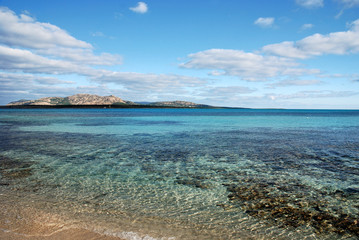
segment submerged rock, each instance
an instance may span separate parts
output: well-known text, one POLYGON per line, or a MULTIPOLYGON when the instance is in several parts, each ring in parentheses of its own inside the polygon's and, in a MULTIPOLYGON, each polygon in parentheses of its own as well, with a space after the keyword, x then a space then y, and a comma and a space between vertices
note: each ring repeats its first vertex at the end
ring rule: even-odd
POLYGON ((176 182, 174 183, 185 185, 194 187, 198 188, 205 189, 211 188, 211 185, 205 182, 195 179, 178 179, 174 181, 176 182))
POLYGON ((30 162, 20 162, 9 158, 4 156, 0 156, 0 173, 3 178, 12 179, 16 179, 28 177, 32 175, 32 168, 31 170, 32 163, 30 162))
POLYGON ((13 179, 24 178, 28 177, 32 175, 31 170, 32 169, 15 169, 17 170, 5 171, 1 171, 1 174, 3 177, 13 179))
POLYGON ((264 182, 255 182, 251 180, 244 180, 242 184, 232 185, 227 185, 227 189, 230 193, 228 196, 230 203, 244 210, 248 215, 268 220, 274 222, 282 227, 292 227, 296 228, 300 226, 310 226, 320 233, 327 232, 334 232, 338 234, 348 234, 352 236, 359 236, 359 216, 354 214, 351 215, 342 213, 340 208, 336 211, 325 209, 326 201, 323 196, 324 194, 307 186, 302 185, 298 183, 286 183, 286 185, 270 185, 264 182), (306 196, 304 193, 312 192, 313 196, 306 196))

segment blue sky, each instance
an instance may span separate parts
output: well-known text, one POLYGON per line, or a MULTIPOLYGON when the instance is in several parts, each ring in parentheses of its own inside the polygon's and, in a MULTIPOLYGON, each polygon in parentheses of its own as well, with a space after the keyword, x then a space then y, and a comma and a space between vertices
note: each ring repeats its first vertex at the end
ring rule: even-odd
POLYGON ((79 93, 87 93, 101 95, 115 95, 130 101, 153 101, 182 100, 219 106, 266 108, 314 108, 359 109, 359 0, 242 0, 153 0, 137 1, 127 0, 85 1, 61 0, 0 0, 0 104, 4 105, 11 101, 22 99, 34 99, 50 96, 67 96, 79 93))

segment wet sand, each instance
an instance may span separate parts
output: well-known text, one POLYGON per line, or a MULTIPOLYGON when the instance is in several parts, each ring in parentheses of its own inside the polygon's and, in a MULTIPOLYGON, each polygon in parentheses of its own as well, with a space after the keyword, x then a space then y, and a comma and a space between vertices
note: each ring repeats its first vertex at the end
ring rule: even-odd
POLYGON ((22 201, 15 196, 13 196, 6 194, 0 194, 0 240, 22 240, 26 239, 31 240, 66 240, 70 239, 75 240, 88 240, 92 239, 101 240, 124 240, 124 239, 114 236, 98 233, 81 227, 76 221, 72 221, 54 213, 50 213, 36 207, 31 204, 22 201))
MULTIPOLYGON (((4 230, 0 231, 0 239, 13 240, 25 240, 23 239, 32 240, 67 240, 69 239, 76 240, 124 240, 119 238, 99 234, 94 232, 82 229, 69 229, 56 231, 48 234, 44 234, 40 232, 36 233, 36 229, 32 229, 32 235, 26 235, 13 232, 4 231, 4 230)), ((23 229, 19 229, 20 233, 23 229)))

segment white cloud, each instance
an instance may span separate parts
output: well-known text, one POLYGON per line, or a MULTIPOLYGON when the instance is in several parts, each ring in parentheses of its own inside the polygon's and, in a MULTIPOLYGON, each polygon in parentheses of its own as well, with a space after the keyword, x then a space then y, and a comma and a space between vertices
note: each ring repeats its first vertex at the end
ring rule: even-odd
POLYGON ((303 91, 292 94, 279 94, 274 96, 278 99, 293 99, 318 98, 339 98, 357 95, 359 94, 359 92, 351 91, 332 91, 326 90, 328 91, 322 90, 324 91, 303 91))
POLYGON ((307 53, 299 48, 297 47, 295 47, 295 43, 290 41, 285 41, 285 42, 274 44, 267 45, 262 48, 263 52, 267 53, 268 54, 272 54, 284 57, 304 59, 309 57, 307 53))
MULTIPOLYGON (((211 49, 191 54, 189 54, 187 62, 180 64, 181 67, 192 69, 208 69, 210 75, 217 76, 225 75, 236 76, 242 80, 251 81, 264 81, 275 78, 290 77, 309 75, 317 75, 321 72, 317 69, 308 69, 299 64, 298 59, 306 59, 311 57, 329 54, 338 54, 338 55, 355 53, 359 53, 359 19, 351 23, 349 30, 344 32, 334 32, 326 35, 316 34, 307 37, 296 42, 288 41, 276 44, 267 45, 262 48, 260 52, 245 52, 240 50, 224 49, 211 49)), ((306 84, 315 83, 317 82, 307 82, 306 84)), ((291 84, 288 82, 283 84, 291 84)), ((294 84, 300 83, 290 82, 294 84)))
POLYGON ((305 38, 296 42, 288 42, 290 41, 264 46, 262 49, 265 53, 272 54, 284 57, 304 59, 309 57, 318 56, 326 54, 334 54, 341 55, 346 54, 355 53, 359 52, 359 19, 351 23, 351 29, 345 32, 336 32, 325 35, 319 34, 318 33, 305 38))
POLYGON ((196 77, 192 77, 172 74, 155 74, 151 73, 143 74, 145 73, 127 72, 122 72, 102 71, 95 74, 91 77, 92 80, 99 83, 112 83, 120 85, 129 90, 135 91, 158 92, 180 91, 182 88, 193 87, 197 87, 205 85, 207 81, 196 77))
POLYGON ((105 66, 105 65, 109 66, 123 63, 122 62, 122 57, 116 54, 102 53, 99 55, 94 55, 91 49, 87 49, 75 48, 71 49, 67 48, 58 47, 56 48, 40 49, 33 52, 42 55, 53 56, 77 63, 85 64, 90 65, 101 65, 105 66))
POLYGON ((30 16, 25 14, 18 16, 12 11, 7 8, 0 7, 0 44, 11 47, 25 48, 36 54, 45 55, 55 58, 61 58, 76 62, 81 62, 81 64, 106 65, 121 64, 121 56, 105 53, 98 56, 93 53, 93 46, 87 42, 79 40, 70 35, 62 29, 49 23, 42 23, 37 21, 30 16))
POLYGON ((323 7, 324 5, 323 0, 296 0, 296 3, 301 6, 307 8, 314 8, 323 7))
POLYGON ((46 23, 37 22, 31 17, 22 13, 19 18, 15 13, 7 8, 1 7, 0 10, 0 43, 2 43, 11 46, 15 46, 33 48, 49 48, 61 46, 64 47, 87 48, 92 48, 92 45, 83 41, 78 40, 70 35, 65 31, 54 25, 46 23))
POLYGON ((273 26, 274 22, 275 19, 271 17, 265 18, 259 17, 261 18, 259 18, 253 23, 255 24, 262 27, 269 27, 273 26))
POLYGON ((269 88, 283 87, 292 86, 302 86, 317 85, 322 83, 322 81, 314 79, 310 80, 301 80, 296 79, 292 80, 285 80, 273 83, 268 85, 269 88))
POLYGON ((345 9, 348 9, 359 6, 359 0, 338 0, 336 1, 340 3, 341 5, 342 3, 342 8, 340 12, 335 16, 335 18, 339 18, 344 12, 345 9))
POLYGON ((301 31, 307 30, 312 28, 315 26, 312 24, 303 24, 301 27, 301 31))
POLYGON ((130 10, 134 12, 143 14, 147 12, 148 11, 148 7, 146 3, 144 2, 138 2, 136 6, 135 7, 131 7, 130 10))
POLYGON ((0 81, 2 88, 5 86, 12 85, 15 87, 19 87, 19 85, 23 86, 24 85, 28 85, 32 83, 37 83, 45 85, 69 84, 74 84, 74 82, 70 81, 61 80, 57 78, 53 77, 40 76, 28 74, 7 73, 0 72, 0 81))
POLYGON ((322 91, 301 91, 293 93, 285 93, 281 94, 275 93, 268 93, 262 94, 258 92, 257 94, 231 94, 231 92, 225 93, 225 90, 217 95, 203 94, 203 100, 209 104, 216 105, 218 106, 218 103, 224 103, 228 106, 239 107, 241 106, 257 108, 310 108, 308 109, 319 108, 327 108, 334 107, 335 104, 330 106, 327 102, 327 98, 331 99, 335 98, 337 103, 341 98, 343 102, 348 97, 359 95, 359 92, 351 91, 334 91, 324 90, 322 91))
POLYGON ((74 83, 70 81, 65 81, 54 77, 40 76, 29 74, 6 73, 0 72, 0 100, 1 104, 6 104, 11 101, 22 99, 32 99, 41 97, 52 96, 50 95, 56 96, 61 95, 65 96, 74 94, 75 87, 68 87, 70 86, 74 86, 74 83))
POLYGON ((255 89, 247 88, 249 87, 237 86, 226 86, 222 87, 218 86, 216 87, 211 87, 201 88, 198 92, 200 93, 197 95, 202 96, 214 96, 219 97, 219 96, 223 97, 227 97, 240 95, 252 93, 256 91, 255 89))
POLYGON ((194 95, 193 90, 205 88, 209 80, 196 77, 187 76, 172 74, 137 73, 135 72, 124 72, 102 71, 90 77, 91 80, 99 84, 109 85, 113 87, 113 89, 119 89, 118 92, 122 98, 134 101, 138 100, 143 101, 178 100, 179 95, 182 100, 193 100, 194 95))
POLYGON ((19 71, 31 73, 61 74, 69 74, 76 73, 83 74, 87 72, 91 72, 91 69, 86 66, 77 64, 67 61, 51 59, 35 54, 28 50, 18 49, 2 46, 0 44, 0 69, 12 71, 19 71))
POLYGON ((345 8, 350 8, 354 7, 359 6, 359 0, 336 0, 338 1, 342 4, 343 4, 345 8))
POLYGON ((96 37, 105 37, 106 35, 102 32, 99 31, 91 33, 91 36, 96 37))
POLYGON ((247 81, 265 81, 269 78, 285 75, 290 75, 294 76, 298 75, 319 73, 319 70, 300 68, 298 63, 290 59, 274 56, 266 56, 254 53, 250 53, 239 50, 214 49, 210 49, 204 51, 188 55, 189 61, 180 65, 180 67, 198 69, 210 69, 215 70, 216 75, 227 75, 236 76, 247 81))
MULTIPOLYGON (((0 102, 5 105, 11 101, 15 101, 21 99, 35 99, 52 96, 68 96, 80 93, 85 93, 101 95, 103 96, 108 95, 115 95, 123 97, 126 92, 116 89, 110 88, 104 84, 97 84, 91 83, 91 85, 83 85, 77 86, 68 81, 65 81, 50 77, 41 77, 34 75, 26 74, 0 73, 0 102), (57 85, 59 84, 72 84, 70 85, 57 85)), ((132 100, 132 96, 131 98, 123 98, 127 100, 132 100)))
MULTIPOLYGON (((170 74, 148 74, 132 72, 117 72, 91 68, 85 65, 78 64, 68 61, 52 59, 37 55, 28 50, 10 48, 0 45, 0 69, 14 72, 38 74, 53 74, 60 75, 75 74, 86 77, 92 81, 103 84, 111 83, 130 91, 139 93, 139 92, 151 94, 161 92, 170 92, 175 93, 185 92, 185 88, 202 86, 206 84, 207 80, 194 77, 185 76, 170 74)), ((44 78, 40 78, 42 85, 47 80, 44 78)), ((47 79, 53 83, 55 79, 47 79)))
POLYGON ((206 87, 203 87, 196 90, 191 94, 196 100, 195 101, 203 102, 204 101, 208 104, 212 105, 217 106, 224 104, 228 106, 237 106, 235 107, 242 106, 244 104, 242 100, 252 93, 256 91, 256 89, 252 89, 247 87, 239 86, 210 86, 206 87))

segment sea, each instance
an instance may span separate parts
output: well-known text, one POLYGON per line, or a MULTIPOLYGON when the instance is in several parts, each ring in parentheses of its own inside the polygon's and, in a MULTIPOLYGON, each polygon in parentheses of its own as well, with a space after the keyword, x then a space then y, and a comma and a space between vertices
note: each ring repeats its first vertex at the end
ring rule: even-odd
POLYGON ((0 232, 17 234, 24 237, 34 236, 45 237, 65 229, 83 229, 104 236, 130 240, 184 239, 359 239, 359 110, 289 110, 267 109, 144 109, 0 109, 0 232))

